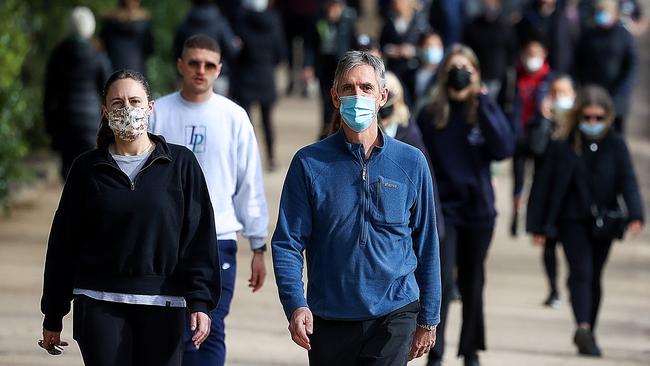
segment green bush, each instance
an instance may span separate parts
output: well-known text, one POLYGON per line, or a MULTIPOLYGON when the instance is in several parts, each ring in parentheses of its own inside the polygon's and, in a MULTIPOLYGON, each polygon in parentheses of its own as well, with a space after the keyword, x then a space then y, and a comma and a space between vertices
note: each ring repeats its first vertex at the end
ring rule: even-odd
MULTIPOLYGON (((20 161, 30 150, 47 146, 48 139, 45 133, 42 112, 43 87, 46 62, 53 48, 66 36, 68 14, 74 6, 81 5, 88 6, 95 14, 98 21, 97 31, 101 29, 100 14, 117 5, 118 1, 94 0, 33 0, 29 1, 13 0, 1 0, 0 5, 0 38, 0 103, 0 175, 0 206, 6 203, 9 182, 20 180, 26 176, 20 161)), ((182 20, 189 8, 189 1, 154 2, 153 0, 144 0, 142 5, 151 12, 155 40, 153 57, 147 63, 149 77, 155 95, 158 96, 173 91, 177 74, 171 58, 172 41, 177 24, 182 20)))
POLYGON ((0 202, 4 202, 8 193, 8 181, 21 177, 20 160, 28 151, 28 144, 25 140, 24 132, 32 127, 32 121, 26 117, 26 112, 30 103, 23 98, 24 85, 20 77, 24 59, 29 50, 29 45, 25 30, 26 25, 24 21, 26 14, 26 8, 22 0, 5 0, 0 3, 0 28, 0 66, 0 117, 0 202))

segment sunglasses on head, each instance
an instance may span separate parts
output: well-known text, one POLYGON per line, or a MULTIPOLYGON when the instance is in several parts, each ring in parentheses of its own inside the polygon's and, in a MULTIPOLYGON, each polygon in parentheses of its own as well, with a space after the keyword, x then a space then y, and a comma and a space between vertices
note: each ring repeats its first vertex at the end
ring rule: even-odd
POLYGON ((604 115, 583 115, 581 119, 589 121, 594 120, 600 122, 604 121, 605 117, 604 115))

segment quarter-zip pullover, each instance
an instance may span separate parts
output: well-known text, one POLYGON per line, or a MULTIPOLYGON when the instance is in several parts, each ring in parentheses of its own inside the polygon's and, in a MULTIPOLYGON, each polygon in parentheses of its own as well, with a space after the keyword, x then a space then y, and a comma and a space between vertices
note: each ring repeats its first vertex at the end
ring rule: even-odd
POLYGON ((419 150, 379 133, 383 143, 373 149, 371 156, 366 161, 363 145, 347 142, 343 132, 339 132, 329 137, 302 149, 294 156, 284 184, 277 225, 272 242, 274 266, 281 301, 288 318, 297 307, 309 306, 314 314, 324 319, 341 320, 364 320, 378 318, 419 299, 421 307, 418 324, 435 325, 439 322, 440 288, 438 240, 436 229, 432 181, 426 159, 419 150), (302 279, 303 253, 307 256, 307 298, 305 299, 302 279))
POLYGON ((157 146, 133 181, 119 168, 106 147, 98 148, 79 156, 70 171, 53 223, 48 244, 41 309, 45 315, 44 328, 53 331, 62 329, 62 319, 69 311, 74 288, 129 294, 184 296, 191 312, 200 311, 207 313, 216 305, 220 294, 218 285, 220 278, 213 213, 207 188, 201 169, 192 152, 181 146, 167 144, 161 136, 149 135, 157 146))

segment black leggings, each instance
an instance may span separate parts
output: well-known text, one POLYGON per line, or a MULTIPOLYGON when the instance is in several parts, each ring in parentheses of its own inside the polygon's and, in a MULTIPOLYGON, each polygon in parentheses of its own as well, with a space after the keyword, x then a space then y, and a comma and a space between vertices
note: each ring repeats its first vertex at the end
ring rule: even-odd
POLYGON ((559 238, 563 245, 569 268, 569 278, 568 282, 571 295, 571 303, 576 323, 587 323, 595 330, 601 297, 601 279, 612 241, 600 242, 593 239, 590 232, 590 224, 579 221, 560 222, 559 229, 559 238))
POLYGON ((557 269, 556 250, 558 246, 558 241, 555 239, 547 238, 544 245, 543 254, 543 261, 545 272, 547 276, 550 291, 555 294, 559 293, 558 292, 557 283, 557 269))
POLYGON ((443 355, 445 343, 444 336, 447 312, 448 306, 452 297, 454 281, 454 268, 457 268, 457 280, 462 300, 462 323, 458 354, 464 356, 471 356, 479 350, 485 350, 485 330, 483 308, 484 264, 493 233, 493 227, 479 228, 445 225, 445 236, 440 244, 441 273, 442 287, 442 301, 440 313, 440 323, 437 328, 437 338, 436 343, 431 353, 430 360, 441 359, 443 355))
POLYGON ((177 308, 157 306, 136 305, 117 303, 95 300, 85 296, 80 296, 74 299, 73 328, 73 337, 78 342, 85 366, 180 366, 182 362, 184 329, 187 315, 185 308, 177 308))

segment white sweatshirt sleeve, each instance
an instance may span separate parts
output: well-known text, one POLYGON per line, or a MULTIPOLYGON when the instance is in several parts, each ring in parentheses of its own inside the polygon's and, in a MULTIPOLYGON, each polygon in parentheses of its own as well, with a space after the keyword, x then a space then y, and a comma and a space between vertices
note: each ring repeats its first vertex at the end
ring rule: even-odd
POLYGON ((256 249, 263 246, 267 237, 268 217, 268 211, 265 197, 260 157, 258 146, 253 127, 246 113, 242 111, 240 127, 237 138, 237 175, 236 190, 233 199, 236 216, 243 225, 242 235, 250 241, 251 249, 256 249))

